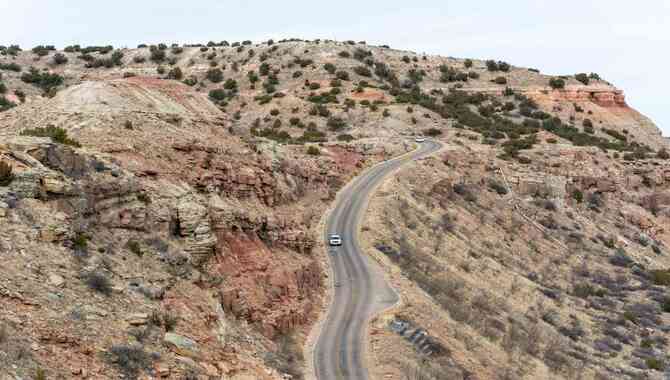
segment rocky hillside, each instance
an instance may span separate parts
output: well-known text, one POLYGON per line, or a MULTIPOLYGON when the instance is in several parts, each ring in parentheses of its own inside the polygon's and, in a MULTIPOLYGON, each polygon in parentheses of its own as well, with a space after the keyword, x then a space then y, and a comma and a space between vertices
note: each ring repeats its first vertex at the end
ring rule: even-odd
MULTIPOLYGON (((351 42, 292 40, 260 43, 210 43, 205 46, 141 46, 135 49, 71 46, 60 52, 45 45, 25 52, 14 46, 0 48, 0 196, 0 306, 5 312, 0 323, 0 377, 95 378, 198 378, 275 379, 283 376, 304 377, 301 343, 324 306, 326 270, 318 225, 338 189, 364 167, 413 148, 406 135, 427 134, 449 143, 445 155, 416 165, 411 176, 395 183, 400 195, 370 215, 379 220, 370 241, 384 246, 392 265, 400 265, 408 289, 420 289, 440 328, 434 339, 451 351, 458 373, 494 379, 493 370, 510 360, 497 345, 511 329, 500 313, 500 340, 492 337, 473 358, 465 358, 457 336, 481 333, 439 303, 459 295, 430 292, 413 266, 392 255, 417 246, 438 247, 425 257, 413 251, 418 260, 437 260, 427 275, 441 277, 458 264, 441 256, 466 240, 474 254, 518 283, 520 301, 503 309, 524 328, 533 327, 528 309, 545 296, 562 317, 542 328, 570 326, 569 313, 596 326, 640 304, 652 306, 650 291, 662 299, 653 269, 664 269, 665 235, 665 140, 650 121, 626 105, 622 92, 593 74, 552 77, 502 62, 427 56, 351 42), (591 278, 599 271, 629 277, 627 299, 610 300, 613 290, 591 278), (464 198, 486 187, 500 166, 506 175, 494 189, 511 188, 507 196, 481 190, 486 195, 464 198), (578 258, 589 259, 589 274, 572 274, 578 258), (608 249, 627 258, 626 265, 612 264, 608 249), (593 300, 615 302, 615 307, 587 308, 593 300), (438 236, 421 230, 435 228, 432 220, 441 222, 438 236), (513 218, 521 210, 538 223, 513 218), (582 287, 595 293, 572 297, 582 287), (432 214, 417 222, 427 206, 432 214), (477 360, 492 351, 488 364, 477 360), (522 236, 504 235, 508 229, 522 236)), ((634 347, 624 346, 603 359, 585 348, 580 362, 594 370, 615 364, 627 375, 665 364, 661 355, 634 356, 634 347)), ((508 366, 520 376, 565 375, 562 368, 546 364, 546 341, 541 341, 539 351, 521 355, 508 366), (529 360, 539 372, 521 371, 529 360)), ((454 287, 468 303, 474 290, 498 293, 506 288, 485 281, 488 272, 457 269, 464 283, 454 287)), ((653 328, 649 315, 635 314, 626 323, 653 328)), ((591 347, 600 339, 616 339, 594 333, 574 344, 591 347)), ((654 336, 646 351, 661 349, 662 340, 654 336)), ((415 323, 427 323, 409 309, 402 312, 415 323)), ((389 367, 389 374, 398 376, 403 368, 389 367)))

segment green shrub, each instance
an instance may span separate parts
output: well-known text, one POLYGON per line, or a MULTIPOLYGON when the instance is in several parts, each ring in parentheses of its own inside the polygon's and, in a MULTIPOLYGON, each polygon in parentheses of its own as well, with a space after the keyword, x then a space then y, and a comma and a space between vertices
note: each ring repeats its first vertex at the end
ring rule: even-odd
POLYGON ((343 81, 349 81, 350 79, 349 73, 347 71, 341 70, 336 72, 336 78, 343 81))
POLYGON ((31 67, 28 73, 25 73, 20 77, 23 82, 32 84, 42 89, 46 92, 56 88, 64 82, 64 78, 58 74, 46 72, 40 72, 37 68, 31 67))
POLYGON ((430 129, 424 130, 424 135, 432 137, 438 136, 442 134, 442 132, 440 129, 434 128, 428 128, 430 129))
POLYGON ((93 271, 86 274, 84 280, 86 284, 93 290, 103 294, 107 295, 111 294, 112 289, 111 284, 108 278, 103 274, 97 271, 93 271))
POLYGON ((645 359, 645 363, 648 368, 654 370, 659 371, 663 371, 665 367, 665 363, 660 359, 651 357, 649 357, 645 359))
POLYGON ((324 68, 329 74, 333 74, 335 73, 337 69, 335 65, 331 63, 326 63, 325 65, 324 63, 324 68))
POLYGON ((650 277, 653 284, 661 286, 670 286, 670 270, 665 269, 667 270, 652 270, 650 273, 650 277))
POLYGON ((65 64, 68 62, 68 57, 61 53, 56 53, 53 57, 52 59, 54 64, 58 65, 65 64))
POLYGON ((338 117, 330 117, 327 122, 327 126, 332 130, 335 131, 340 130, 346 127, 347 126, 346 122, 342 119, 338 117))
MULTIPOLYGON (((367 77, 371 77, 372 75, 372 73, 368 67, 364 66, 358 66, 353 69, 356 74, 367 77)), ((342 79, 344 78, 339 78, 339 77, 337 78, 342 79)))
POLYGON ((312 90, 316 90, 320 88, 321 87, 319 83, 315 82, 311 82, 309 85, 309 89, 312 90))
POLYGON ((502 85, 507 84, 507 79, 504 77, 500 76, 496 78, 495 78, 494 82, 497 84, 502 85))
POLYGON ((0 186, 7 186, 13 181, 14 177, 12 166, 7 163, 4 161, 0 161, 0 186))
POLYGON ((507 187, 505 186, 500 182, 494 179, 491 179, 488 183, 489 188, 493 190, 499 195, 506 195, 508 192, 507 187))
POLYGON ((575 189, 572 193, 573 200, 574 198, 576 202, 580 203, 583 201, 584 197, 584 196, 581 190, 577 189, 575 189))
POLYGON ((151 363, 151 358, 140 345, 116 345, 109 348, 110 361, 119 368, 126 378, 132 379, 136 379, 141 372, 149 367, 151 363))
POLYGON ((465 67, 467 68, 471 68, 473 66, 473 62, 472 59, 465 59, 464 64, 465 67))
POLYGON ((214 83, 218 83, 222 81, 223 81, 223 72, 219 68, 215 68, 207 71, 206 76, 206 78, 210 81, 214 83))
POLYGON ((55 50, 54 46, 48 46, 38 45, 32 49, 32 52, 38 56, 41 57, 41 56, 45 56, 49 54, 49 51, 55 50))
POLYGON ((225 90, 221 89, 214 89, 210 91, 208 95, 210 99, 216 102, 224 101, 227 97, 227 93, 225 90))
POLYGON ((152 46, 150 49, 150 60, 156 63, 160 63, 164 61, 166 58, 166 54, 164 50, 159 49, 152 46))
POLYGON ((503 72, 507 72, 510 70, 511 66, 507 63, 503 61, 499 61, 498 64, 498 70, 503 72))
POLYGON ((10 71, 19 72, 21 71, 21 66, 18 64, 14 62, 9 62, 11 63, 0 63, 0 70, 6 70, 10 71))
POLYGON ((20 134, 25 136, 44 137, 48 137, 54 142, 66 145, 77 147, 82 146, 76 140, 72 139, 67 136, 67 131, 63 128, 52 126, 48 126, 46 127, 39 127, 32 129, 27 129, 23 130, 20 134))
POLYGON ((665 160, 670 159, 670 153, 664 148, 662 148, 657 152, 656 156, 657 158, 665 160))
POLYGON ((575 75, 575 79, 584 84, 584 85, 588 85, 590 80, 587 74, 583 73, 580 73, 575 75))
POLYGON ((224 89, 233 91, 237 91, 238 85, 237 81, 233 79, 227 79, 223 85, 224 89))
POLYGON ((670 313, 670 297, 665 297, 662 302, 661 307, 664 313, 670 313))
POLYGON ((260 76, 267 76, 269 73, 271 68, 269 64, 267 62, 263 62, 260 66, 259 68, 259 72, 260 76))
POLYGON ((311 145, 307 148, 307 151, 306 151, 308 155, 317 156, 321 153, 318 147, 311 145))
POLYGON ((342 58, 350 58, 351 56, 351 54, 347 51, 342 51, 338 53, 338 56, 342 58))
POLYGON ((167 77, 169 79, 177 80, 181 80, 183 78, 183 74, 182 70, 178 67, 174 67, 168 72, 167 77))
POLYGON ((553 88, 554 89, 563 89, 565 86, 565 81, 561 78, 551 78, 549 81, 549 86, 553 88))
POLYGON ((4 95, 0 95, 0 112, 3 112, 8 110, 16 106, 17 105, 7 99, 4 95))
POLYGON ((339 141, 348 142, 354 140, 354 138, 352 135, 348 134, 341 134, 337 136, 337 140, 339 141))

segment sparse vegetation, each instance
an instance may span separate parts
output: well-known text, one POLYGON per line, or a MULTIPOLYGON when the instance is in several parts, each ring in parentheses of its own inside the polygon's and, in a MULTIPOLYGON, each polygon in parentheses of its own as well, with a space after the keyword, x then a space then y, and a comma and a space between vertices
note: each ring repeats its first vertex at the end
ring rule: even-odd
POLYGON ((67 136, 67 131, 62 128, 58 127, 50 126, 45 127, 39 127, 32 129, 26 129, 21 132, 21 135, 27 136, 44 137, 49 137, 53 141, 61 144, 68 145, 76 147, 80 147, 79 142, 67 136))
POLYGON ((47 92, 59 86, 64 82, 64 78, 58 74, 46 72, 40 72, 37 68, 31 67, 28 73, 22 74, 21 79, 23 82, 32 84, 38 87, 47 92))
POLYGON ((108 296, 111 294, 112 289, 111 284, 109 280, 105 275, 100 272, 96 271, 92 271, 85 275, 84 280, 86 284, 90 289, 108 296))

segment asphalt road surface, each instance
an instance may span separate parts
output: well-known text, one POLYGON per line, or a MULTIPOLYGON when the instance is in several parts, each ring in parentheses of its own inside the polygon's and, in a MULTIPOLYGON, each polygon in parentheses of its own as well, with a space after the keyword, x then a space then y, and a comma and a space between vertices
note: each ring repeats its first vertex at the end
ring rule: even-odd
POLYGON ((334 276, 335 289, 334 296, 314 352, 314 366, 318 380, 345 379, 368 380, 368 373, 364 360, 365 329, 369 317, 395 304, 398 299, 397 295, 385 281, 383 273, 378 265, 362 254, 357 241, 359 222, 367 206, 367 200, 377 186, 390 174, 407 162, 430 155, 441 148, 441 144, 428 139, 410 154, 381 163, 365 171, 347 186, 338 196, 336 205, 329 217, 326 228, 326 245, 327 235, 335 233, 342 236, 343 241, 341 247, 329 247, 329 255, 334 276))

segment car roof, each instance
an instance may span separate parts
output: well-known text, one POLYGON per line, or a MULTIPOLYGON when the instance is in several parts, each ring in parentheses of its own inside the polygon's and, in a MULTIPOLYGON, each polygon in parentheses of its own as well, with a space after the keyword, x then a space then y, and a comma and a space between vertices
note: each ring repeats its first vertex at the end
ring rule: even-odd
POLYGON ((340 235, 338 234, 331 234, 328 236, 333 237, 338 237, 339 239, 340 235))

